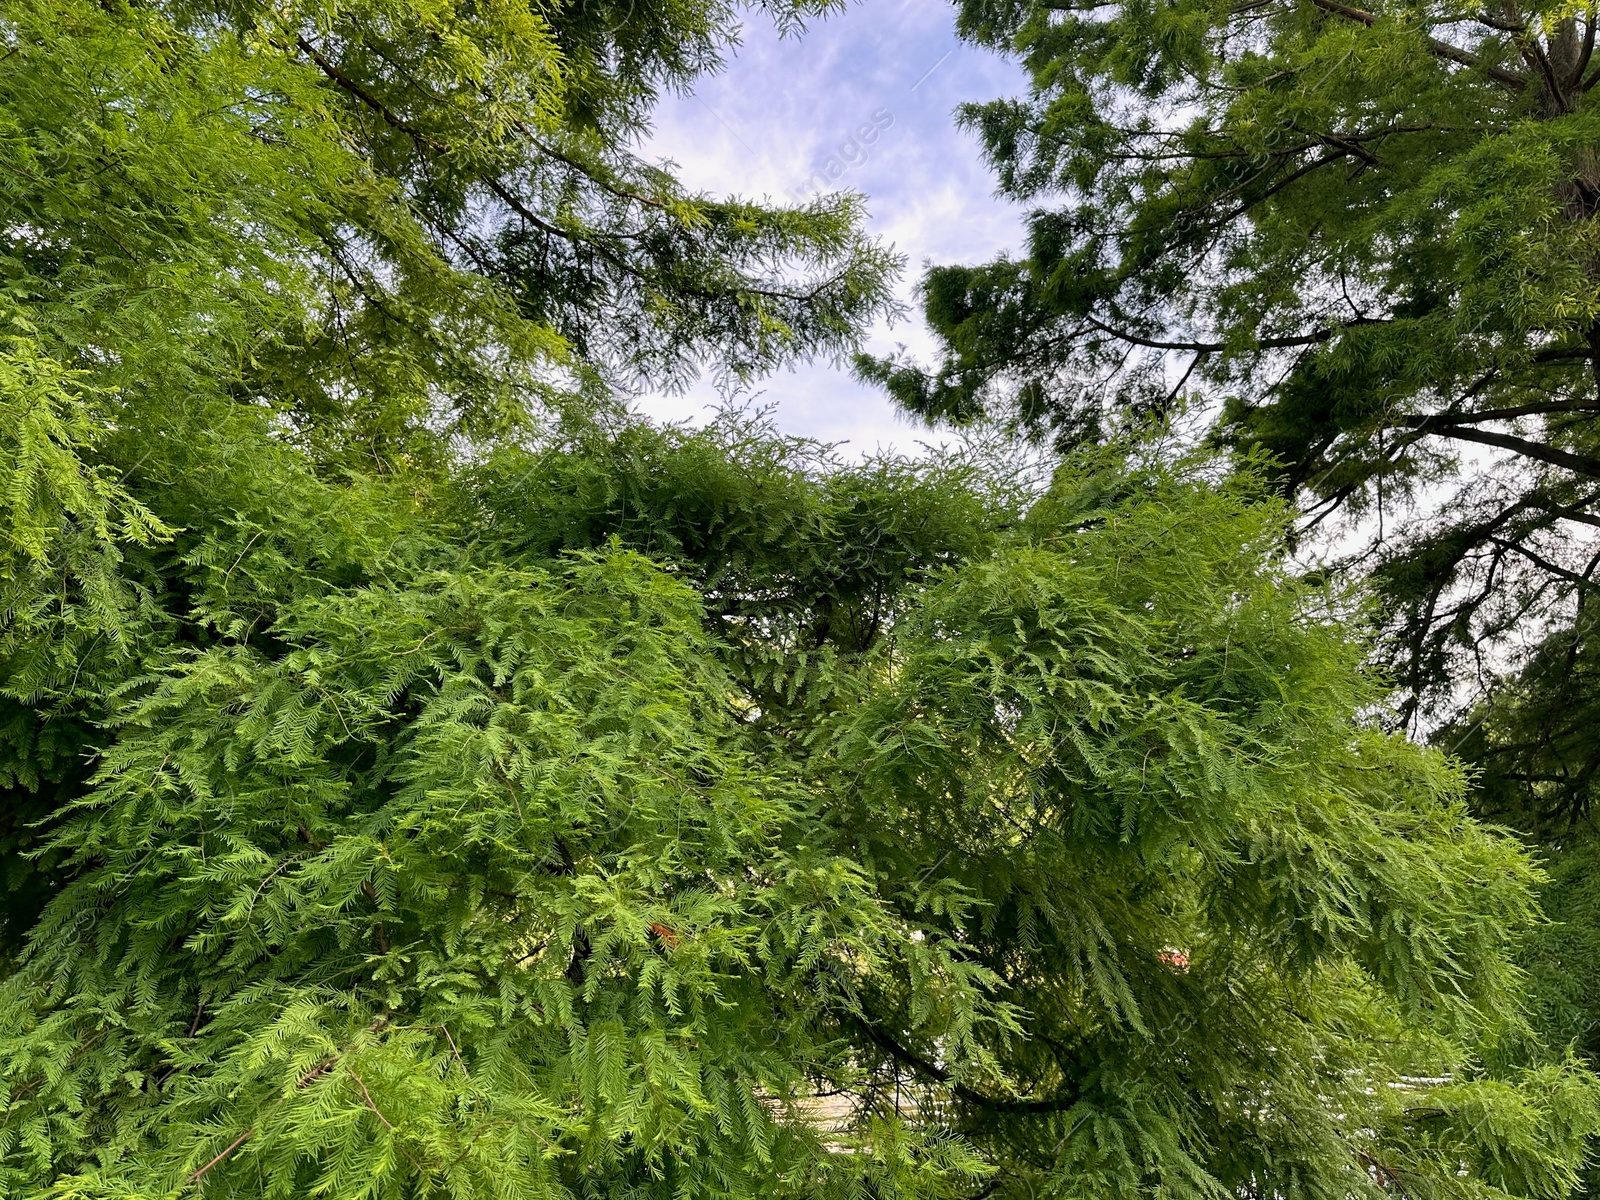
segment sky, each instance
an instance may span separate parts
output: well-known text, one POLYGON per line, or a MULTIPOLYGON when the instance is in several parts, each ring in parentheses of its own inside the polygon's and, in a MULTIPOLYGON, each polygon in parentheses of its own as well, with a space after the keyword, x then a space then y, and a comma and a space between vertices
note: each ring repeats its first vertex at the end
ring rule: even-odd
MULTIPOLYGON (((857 191, 868 197, 869 229, 909 260, 896 290, 911 311, 892 326, 882 321, 871 330, 865 349, 884 354, 902 345, 926 359, 934 346, 914 303, 913 288, 925 262, 981 262, 1022 243, 1022 211, 994 196, 994 178, 980 157, 975 138, 954 125, 958 103, 1020 93, 1026 82, 1017 65, 956 40, 953 6, 940 0, 852 0, 848 7, 812 24, 803 34, 781 37, 759 12, 746 15, 741 45, 720 74, 703 79, 692 95, 664 97, 643 154, 673 161, 684 185, 707 192, 792 203, 820 191, 830 162, 850 163, 829 189, 857 191), (865 124, 875 128, 870 146, 859 132, 865 124)), ((857 382, 846 367, 824 362, 781 371, 755 383, 746 399, 770 408, 781 431, 839 444, 847 458, 891 448, 910 453, 940 435, 899 415, 880 389, 857 382)), ((637 408, 656 419, 702 422, 720 401, 709 378, 680 395, 652 394, 641 399, 637 408)))

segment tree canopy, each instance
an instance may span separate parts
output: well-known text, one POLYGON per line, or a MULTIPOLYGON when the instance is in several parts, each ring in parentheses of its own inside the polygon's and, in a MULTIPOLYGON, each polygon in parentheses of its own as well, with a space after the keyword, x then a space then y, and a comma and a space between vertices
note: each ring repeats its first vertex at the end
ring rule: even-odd
MULTIPOLYGON (((736 373, 845 346, 885 301, 890 254, 860 233, 858 205, 846 196, 787 210, 690 194, 630 149, 655 95, 715 67, 730 39, 727 7, 587 4, 545 15, 519 3, 154 4, 6 3, 0 80, 5 291, 0 296, 0 446, 13 466, 0 500, 4 533, 3 736, 14 748, 3 778, 31 795, 0 819, 0 841, 14 845, 47 791, 82 769, 77 720, 103 716, 101 701, 172 639, 201 644, 267 623, 286 595, 366 578, 386 560, 441 470, 499 439, 525 438, 644 376, 667 381, 698 364, 736 373), (366 508, 344 503, 350 487, 375 498, 366 508)), ((774 19, 800 21, 812 6, 772 4, 774 19)))
POLYGON ((1496 809, 1569 816, 1587 807, 1600 765, 1592 695, 1600 412, 1600 277, 1595 273, 1596 200, 1595 13, 1579 4, 1389 2, 1363 8, 1330 0, 1021 3, 963 0, 959 25, 969 39, 1017 56, 1031 75, 1029 94, 965 107, 1007 195, 1031 207, 1027 253, 978 266, 941 265, 924 278, 926 312, 944 347, 939 363, 864 361, 909 409, 937 419, 996 414, 1065 445, 1095 439, 1203 396, 1216 439, 1269 452, 1279 464, 1279 486, 1305 508, 1300 534, 1316 538, 1338 516, 1353 516, 1369 534, 1346 566, 1369 570, 1387 603, 1393 640, 1386 654, 1410 715, 1427 727, 1510 681, 1481 761, 1514 791, 1496 809))
POLYGON ((799 447, 735 425, 696 435, 646 430, 499 455, 458 482, 371 578, 287 597, 258 631, 170 649, 122 691, 93 777, 49 827, 61 880, 3 986, 7 1188, 72 1195, 461 1194, 895 1195, 1237 1193, 1564 1196, 1600 1117, 1600 1082, 1560 1056, 1527 1058, 1509 949, 1532 916, 1536 872, 1517 845, 1466 816, 1460 771, 1360 715, 1379 700, 1347 623, 1282 564, 1283 511, 1249 492, 1139 463, 1076 464, 1024 514, 970 462, 829 467, 799 447), (818 1117, 824 1095, 849 1096, 844 1115, 818 1117))
MULTIPOLYGON (((1469 815, 1461 765, 1382 727, 1387 694, 1366 667, 1359 597, 1300 576, 1284 553, 1292 510, 1259 475, 1151 443, 1074 456, 1044 484, 1015 477, 1007 449, 849 463, 736 416, 694 433, 630 419, 616 392, 706 363, 736 373, 850 346, 885 301, 890 254, 867 238, 849 197, 789 210, 691 195, 629 150, 656 94, 717 66, 731 10, 702 0, 657 5, 371 0, 306 4, 5 2, 0 74, 5 340, 1 356, 0 870, 9 889, 0 940, 0 1193, 25 1196, 838 1198, 1241 1197, 1565 1200, 1600 1124, 1600 1078, 1530 1027, 1516 955, 1537 920, 1540 871, 1518 842, 1469 815)), ((770 4, 772 18, 799 22, 819 6, 770 4)))

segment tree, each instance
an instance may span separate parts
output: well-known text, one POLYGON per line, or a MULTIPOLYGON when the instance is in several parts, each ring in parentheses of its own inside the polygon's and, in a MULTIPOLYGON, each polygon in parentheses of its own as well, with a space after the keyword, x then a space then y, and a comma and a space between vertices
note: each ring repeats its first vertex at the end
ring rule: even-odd
POLYGON ((1021 3, 964 0, 959 20, 968 39, 1018 56, 1032 76, 1030 94, 963 109, 997 169, 1002 193, 1032 206, 1026 256, 930 270, 924 282, 927 314, 944 345, 936 370, 896 361, 863 361, 908 409, 936 419, 995 413, 1065 444, 1095 439, 1127 422, 1172 414, 1188 395, 1206 397, 1216 439, 1275 457, 1282 491, 1303 505, 1302 538, 1342 513, 1363 525, 1363 544, 1343 565, 1370 569, 1390 618, 1389 664, 1404 694, 1403 715, 1431 728, 1513 675, 1549 719, 1531 738, 1479 743, 1485 765, 1533 780, 1521 803, 1568 817, 1588 804, 1600 755, 1580 661, 1592 660, 1600 493, 1600 278, 1593 249, 1600 186, 1592 5, 1401 3, 1361 7, 1331 0, 1021 3), (1533 660, 1522 648, 1549 639, 1533 660))
POLYGON ((1154 451, 1073 463, 1037 498, 984 455, 851 466, 734 420, 697 434, 627 421, 607 390, 708 357, 734 371, 843 346, 882 300, 886 254, 859 235, 848 202, 777 211, 690 197, 625 152, 654 92, 713 66, 729 12, 709 4, 560 8, 370 0, 307 6, 69 3, 4 6, 5 338, 0 355, 4 620, 0 650, 8 901, 0 973, 0 1193, 34 1196, 899 1197, 1180 1194, 1564 1198, 1600 1121, 1600 1080, 1527 1034, 1511 957, 1539 876, 1518 844, 1469 817, 1456 765, 1375 725, 1382 702, 1340 598, 1293 577, 1281 555, 1287 513, 1255 483, 1154 451))
MULTIPOLYGON (((79 791, 106 697, 178 646, 203 647, 268 625, 287 598, 381 574, 440 470, 498 439, 532 437, 644 376, 668 384, 699 363, 737 374, 845 347, 884 304, 892 256, 860 233, 859 208, 846 196, 791 210, 695 195, 630 150, 655 95, 716 67, 735 27, 727 4, 586 3, 545 12, 521 4, 160 2, 6 0, 0 54, 0 390, 0 451, 14 467, 0 496, 0 634, 1 852, 12 901, 0 922, 0 943, 12 942, 48 890, 27 826, 79 791)), ((766 12, 796 23, 820 6, 774 0, 766 12)))
POLYGON ((1600 1117, 1600 1082, 1569 1061, 1514 1066, 1518 976, 1506 953, 1532 912, 1533 869, 1516 844, 1467 817, 1455 767, 1356 715, 1378 700, 1346 625, 1282 564, 1283 508, 1149 464, 1074 466, 1024 515, 971 462, 836 467, 748 428, 689 434, 635 428, 529 452, 505 450, 455 483, 416 537, 433 545, 366 582, 288 599, 260 632, 177 653, 126 692, 91 785, 51 829, 69 872, 1 989, 7 1190, 72 1195, 445 1194, 1038 1194, 1259 1193, 1564 1196, 1600 1117), (817 1096, 847 1096, 844 1112, 820 1120, 817 1096), (661 566, 628 546, 652 538, 661 566))

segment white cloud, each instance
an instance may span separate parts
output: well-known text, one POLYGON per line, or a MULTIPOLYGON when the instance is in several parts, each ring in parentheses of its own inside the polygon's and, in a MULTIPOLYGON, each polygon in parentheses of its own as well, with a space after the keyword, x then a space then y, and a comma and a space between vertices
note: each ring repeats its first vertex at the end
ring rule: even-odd
MULTIPOLYGON (((643 153, 673 160, 685 185, 714 194, 736 194, 784 201, 832 169, 835 186, 867 195, 870 229, 908 257, 908 268, 897 291, 913 311, 893 328, 872 330, 867 348, 882 353, 901 343, 925 355, 933 345, 911 298, 925 262, 980 262, 1021 243, 1021 211, 993 197, 993 181, 972 137, 956 128, 953 113, 958 103, 1020 92, 1025 84, 1019 67, 956 40, 951 7, 922 0, 867 0, 816 24, 801 37, 782 38, 755 16, 745 25, 743 43, 723 73, 701 81, 693 95, 664 99, 643 153), (879 131, 869 145, 859 130, 870 123, 879 131)), ((843 367, 816 364, 778 373, 756 385, 784 431, 848 444, 848 454, 890 446, 909 451, 931 434, 900 416, 882 393, 859 383, 843 367)), ((720 400, 709 379, 702 379, 682 395, 649 395, 640 400, 639 409, 663 420, 699 420, 720 400)))

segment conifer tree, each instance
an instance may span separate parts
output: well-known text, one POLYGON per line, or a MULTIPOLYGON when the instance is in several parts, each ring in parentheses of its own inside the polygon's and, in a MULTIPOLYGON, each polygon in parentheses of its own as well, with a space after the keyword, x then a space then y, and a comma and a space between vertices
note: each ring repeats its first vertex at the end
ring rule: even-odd
POLYGON ((1281 564, 1284 512, 1238 484, 1220 488, 1148 463, 1074 465, 1025 513, 972 462, 835 467, 758 431, 724 427, 696 435, 632 428, 534 452, 503 450, 451 484, 372 579, 288 595, 261 629, 171 651, 121 692, 89 785, 48 828, 65 877, 0 990, 4 1184, 10 1193, 73 1195, 856 1195, 1221 1194, 1565 1196, 1600 1120, 1600 1081, 1558 1055, 1530 1058, 1509 951, 1533 915, 1536 874, 1517 844, 1467 817, 1459 769, 1371 723, 1376 692, 1347 623, 1281 564))
MULTIPOLYGON (((287 596, 381 574, 438 470, 496 439, 535 437, 573 406, 586 413, 643 377, 666 384, 699 364, 736 374, 844 347, 885 303, 890 254, 860 233, 858 205, 848 196, 789 210, 692 194, 633 151, 655 95, 716 67, 735 25, 726 4, 582 3, 546 11, 517 2, 142 3, 131 0, 6 0, 0 54, 0 450, 14 467, 1 490, 0 785, 16 790, 0 825, 0 859, 14 901, 0 921, 0 943, 13 937, 42 897, 39 861, 25 858, 28 824, 78 788, 105 697, 176 643, 199 647, 264 626, 287 596)), ((766 14, 795 24, 819 6, 774 0, 766 14)))
POLYGON ((962 109, 995 166, 1002 194, 1030 207, 1026 252, 982 265, 941 265, 925 277, 926 314, 943 343, 938 363, 864 362, 909 409, 935 419, 997 415, 1069 445, 1174 411, 1197 394, 1217 440, 1267 451, 1279 462, 1279 486, 1305 508, 1300 536, 1315 541, 1348 517, 1362 530, 1344 566, 1370 572, 1388 611, 1387 664, 1403 690, 1402 715, 1431 730, 1498 688, 1534 722, 1530 735, 1478 740, 1481 764, 1504 779, 1524 778, 1520 805, 1559 819, 1587 810, 1600 769, 1593 677, 1600 481, 1600 282, 1594 250, 1599 192, 1594 11, 1576 3, 1295 0, 1163 0, 1159 3, 961 0, 959 27, 972 41, 1017 57, 1031 78, 1028 93, 962 109))
POLYGON ((5 338, 0 363, 3 864, 8 890, 0 974, 0 1195, 75 1197, 742 1197, 1339 1196, 1559 1200, 1571 1191, 1600 1118, 1600 1080, 1529 1034, 1511 954, 1535 916, 1538 873, 1518 844, 1467 815, 1460 767, 1378 726, 1383 704, 1345 598, 1296 579, 1281 555, 1288 511, 1255 482, 1153 449, 1073 462, 1037 497, 984 454, 849 466, 738 420, 695 434, 625 420, 608 391, 706 359, 736 372, 844 346, 883 301, 887 254, 862 237, 848 201, 784 211, 690 196, 626 150, 655 93, 714 67, 730 12, 701 0, 658 5, 362 0, 308 4, 5 2, 0 69, 5 338))

